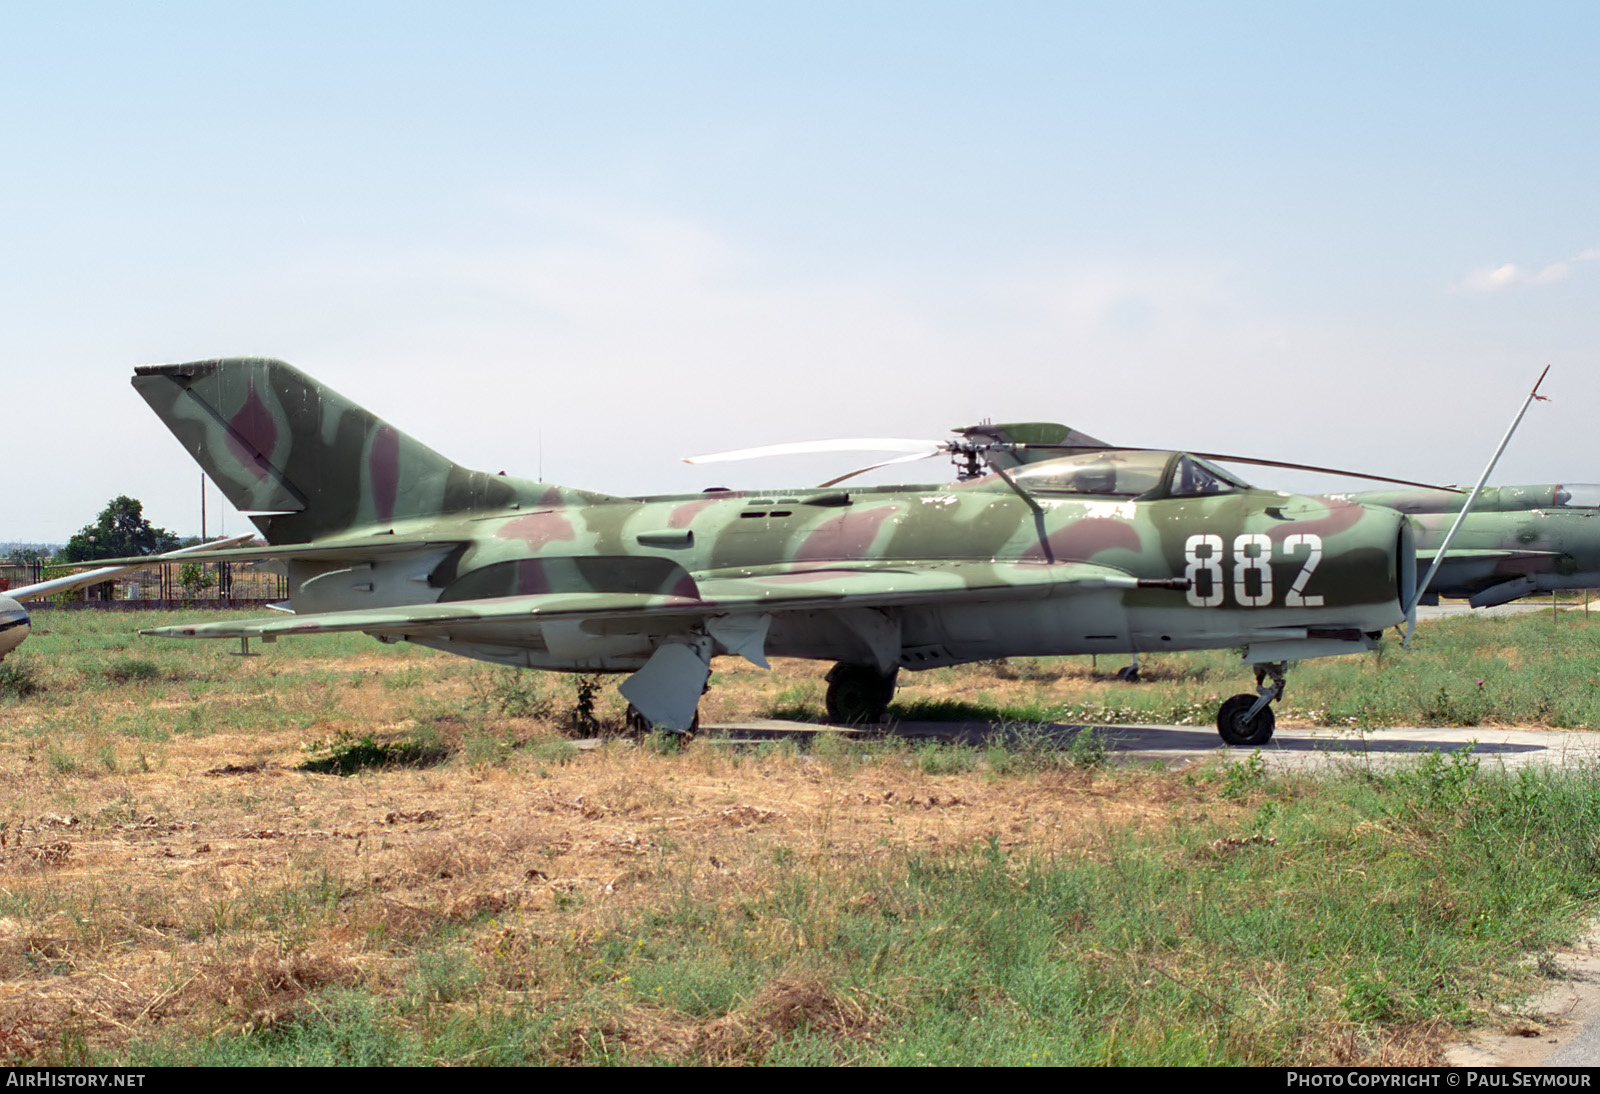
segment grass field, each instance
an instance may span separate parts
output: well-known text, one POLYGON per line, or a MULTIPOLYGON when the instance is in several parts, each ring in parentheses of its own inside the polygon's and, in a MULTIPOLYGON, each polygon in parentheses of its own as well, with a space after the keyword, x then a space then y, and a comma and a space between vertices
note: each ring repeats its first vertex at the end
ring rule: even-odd
MULTIPOLYGON (((0 669, 0 1061, 41 1063, 1422 1063, 1467 1023, 1503 1021, 1590 912, 1600 887, 1600 801, 1594 772, 1495 774, 1465 755, 1435 756, 1406 771, 1275 778, 1250 759, 1180 772, 1118 766, 1092 748, 912 746, 891 738, 738 749, 709 740, 572 745, 576 693, 570 678, 498 670, 422 650, 339 636, 283 641, 248 659, 225 646, 129 637, 154 618, 43 611, 34 637, 0 669)), ((1296 667, 1281 720, 1374 730, 1393 724, 1599 725, 1600 624, 1567 615, 1440 622, 1421 631, 1417 649, 1296 667)), ((1011 721, 1204 721, 1249 679, 1230 654, 1147 660, 1142 685, 1113 683, 1080 658, 971 666, 908 676, 894 711, 1011 721)), ((719 661, 706 720, 818 711, 823 666, 783 663, 771 674, 719 661)), ((608 684, 592 711, 602 726, 618 723, 621 704, 608 684)))

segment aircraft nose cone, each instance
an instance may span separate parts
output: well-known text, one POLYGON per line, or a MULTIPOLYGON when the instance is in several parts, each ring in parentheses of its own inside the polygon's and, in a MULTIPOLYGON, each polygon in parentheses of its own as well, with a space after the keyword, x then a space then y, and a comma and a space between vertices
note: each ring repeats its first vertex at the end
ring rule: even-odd
POLYGON ((31 628, 31 621, 28 614, 16 600, 0 595, 0 659, 17 647, 28 634, 31 628))

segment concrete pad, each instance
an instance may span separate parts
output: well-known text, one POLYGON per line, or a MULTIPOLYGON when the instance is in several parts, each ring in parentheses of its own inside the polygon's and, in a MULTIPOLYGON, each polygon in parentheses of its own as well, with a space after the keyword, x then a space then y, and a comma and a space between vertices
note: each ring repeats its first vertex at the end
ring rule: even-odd
MULTIPOLYGON (((1514 769, 1531 762, 1559 766, 1600 765, 1600 733, 1585 731, 1464 727, 1442 728, 1397 727, 1359 732, 1338 729, 1281 727, 1259 752, 1270 770, 1312 770, 1337 764, 1395 765, 1434 751, 1451 752, 1470 744, 1479 762, 1514 769)), ((1213 726, 1141 725, 1091 726, 1075 724, 1051 724, 1028 729, 1057 739, 1065 749, 1079 733, 1091 729, 1102 738, 1113 759, 1153 762, 1174 766, 1214 759, 1225 761, 1246 759, 1257 750, 1224 746, 1213 726)), ((702 726, 702 731, 736 741, 798 740, 824 733, 870 738, 875 733, 906 739, 977 745, 1005 739, 1016 731, 1012 727, 980 722, 899 722, 874 730, 778 720, 763 720, 702 726)))

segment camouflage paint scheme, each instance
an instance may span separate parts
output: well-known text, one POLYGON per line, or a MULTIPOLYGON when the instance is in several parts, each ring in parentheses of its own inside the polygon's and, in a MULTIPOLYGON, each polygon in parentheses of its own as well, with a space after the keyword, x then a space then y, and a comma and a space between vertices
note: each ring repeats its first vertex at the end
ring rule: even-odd
POLYGON ((768 655, 833 660, 892 680, 894 672, 998 657, 1245 647, 1247 662, 1273 662, 1367 649, 1381 629, 1400 622, 1415 570, 1408 523, 1395 510, 1350 501, 1253 489, 1178 453, 1095 452, 949 484, 618 497, 464 469, 280 361, 233 359, 139 368, 132 383, 236 507, 251 512, 270 546, 226 551, 216 557, 284 559, 294 614, 268 619, 161 628, 146 633, 177 637, 243 638, 355 630, 502 664, 555 670, 632 672, 622 691, 652 724, 687 729, 715 654, 737 654, 763 666, 768 655), (1121 473, 1122 493, 1100 488, 1121 473))
MULTIPOLYGON (((1600 587, 1600 484, 1543 484, 1486 488, 1467 517, 1423 600, 1434 604, 1439 597, 1467 598, 1473 607, 1493 606, 1535 593, 1559 589, 1600 587)), ((1393 508, 1412 517, 1420 567, 1430 563, 1462 506, 1466 495, 1445 490, 1373 490, 1346 496, 1350 501, 1393 508)))

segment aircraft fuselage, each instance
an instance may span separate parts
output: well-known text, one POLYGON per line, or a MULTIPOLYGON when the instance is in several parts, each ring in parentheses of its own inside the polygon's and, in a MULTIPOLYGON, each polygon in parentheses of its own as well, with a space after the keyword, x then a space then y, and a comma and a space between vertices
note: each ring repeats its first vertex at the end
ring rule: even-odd
POLYGON ((0 594, 0 660, 20 645, 29 633, 31 628, 31 621, 28 613, 19 602, 8 596, 0 594))
MULTIPOLYGON (((774 656, 864 660, 889 644, 900 667, 923 668, 1000 657, 1214 648, 1288 642, 1355 643, 1401 620, 1410 548, 1405 522, 1391 510, 1324 498, 1256 490, 1149 500, 1035 496, 1038 512, 1005 485, 990 481, 957 485, 685 495, 605 501, 568 500, 552 487, 538 505, 455 521, 395 526, 395 537, 462 538, 466 543, 351 562, 289 562, 294 611, 307 615, 413 603, 590 591, 671 593, 722 579, 761 579, 798 586, 854 570, 892 583, 894 566, 960 565, 968 575, 989 566, 1033 568, 1083 562, 1157 585, 1087 589, 1044 585, 977 603, 923 604, 887 609, 839 606, 773 614, 764 649, 774 656)), ((496 662, 551 669, 624 671, 638 668, 679 621, 667 618, 652 626, 503 621, 476 625, 459 636, 430 636, 413 641, 496 662)))

